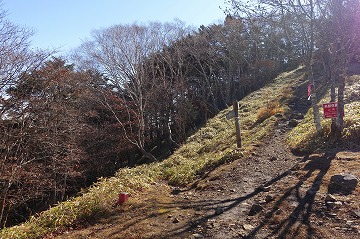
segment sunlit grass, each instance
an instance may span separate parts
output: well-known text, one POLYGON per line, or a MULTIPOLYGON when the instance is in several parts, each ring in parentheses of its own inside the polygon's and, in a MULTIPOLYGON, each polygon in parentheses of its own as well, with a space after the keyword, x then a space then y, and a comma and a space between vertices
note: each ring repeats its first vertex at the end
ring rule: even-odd
MULTIPOLYGON (((332 145, 329 136, 331 123, 331 119, 324 119, 322 109, 322 104, 330 101, 329 92, 320 101, 318 105, 320 110, 321 119, 321 123, 323 130, 320 134, 316 132, 313 119, 313 110, 310 109, 300 124, 289 133, 287 140, 291 148, 299 150, 303 152, 318 150, 323 150, 332 145)), ((344 145, 356 145, 360 140, 360 76, 352 76, 347 79, 347 84, 345 94, 344 127, 341 142, 344 145)))
MULTIPOLYGON (((296 87, 303 79, 303 74, 300 69, 290 72, 284 73, 267 86, 249 95, 239 102, 240 110, 239 114, 242 140, 242 148, 237 148, 234 121, 226 119, 226 114, 231 111, 232 107, 222 111, 215 117, 209 120, 206 125, 193 135, 172 155, 164 161, 131 168, 120 169, 114 177, 102 179, 89 188, 83 191, 80 196, 73 198, 35 216, 22 225, 4 229, 0 233, 0 238, 37 238, 49 232, 84 221, 91 220, 101 215, 107 215, 116 201, 119 193, 123 191, 133 194, 146 189, 157 182, 165 181, 172 185, 184 186, 190 183, 205 173, 222 164, 237 160, 250 154, 254 143, 258 143, 265 137, 272 134, 277 121, 287 113, 288 109, 286 101, 291 95, 291 87, 296 87), (259 115, 263 108, 268 108, 269 104, 274 106, 268 114, 259 121, 259 115)), ((306 129, 297 128, 299 131, 304 130, 300 134, 304 136, 306 129)), ((296 144, 300 144, 304 140, 299 138, 296 144)), ((310 115, 303 121, 309 121, 310 115)))

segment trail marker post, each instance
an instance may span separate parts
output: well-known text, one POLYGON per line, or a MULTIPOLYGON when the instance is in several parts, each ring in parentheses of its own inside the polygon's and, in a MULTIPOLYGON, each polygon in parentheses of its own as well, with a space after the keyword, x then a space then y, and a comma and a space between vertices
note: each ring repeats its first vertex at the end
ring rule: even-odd
POLYGON ((234 119, 235 119, 236 136, 237 146, 239 148, 241 148, 242 144, 241 139, 241 135, 239 119, 239 110, 238 103, 235 99, 233 102, 234 119))
POLYGON ((226 119, 230 120, 230 119, 234 118, 235 122, 236 134, 237 147, 240 148, 241 148, 242 144, 241 139, 241 135, 239 119, 239 112, 238 103, 235 99, 233 102, 233 111, 228 112, 226 115, 226 119))

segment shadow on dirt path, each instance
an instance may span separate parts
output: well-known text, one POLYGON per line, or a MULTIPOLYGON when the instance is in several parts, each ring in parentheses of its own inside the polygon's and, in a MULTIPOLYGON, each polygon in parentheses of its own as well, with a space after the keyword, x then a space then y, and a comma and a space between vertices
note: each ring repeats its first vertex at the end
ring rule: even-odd
MULTIPOLYGON (((359 238, 360 213, 356 214, 360 205, 357 198, 360 192, 360 188, 352 195, 340 198, 338 206, 335 211, 326 207, 325 200, 330 176, 328 172, 334 173, 341 172, 349 168, 335 157, 336 152, 324 154, 316 154, 299 157, 293 154, 285 142, 287 134, 291 129, 289 122, 292 118, 301 121, 310 107, 307 97, 307 82, 303 82, 298 86, 294 87, 294 97, 288 103, 292 111, 286 118, 279 121, 271 135, 260 144, 255 145, 249 157, 239 159, 209 172, 195 184, 185 188, 172 188, 167 185, 159 183, 116 209, 111 217, 98 221, 80 230, 70 231, 55 238, 140 238, 145 239, 164 238, 208 238, 217 239, 246 238, 250 239, 265 238, 359 238)), ((352 166, 355 171, 360 167, 360 155, 358 160, 352 162, 352 166)))
POLYGON ((296 185, 287 190, 280 199, 278 199, 270 212, 266 213, 264 220, 244 238, 254 238, 257 232, 267 224, 274 216, 282 203, 292 195, 295 195, 297 200, 298 205, 281 221, 278 224, 267 237, 270 238, 274 237, 279 238, 285 238, 290 234, 295 235, 299 235, 301 226, 305 226, 306 230, 307 238, 313 238, 314 235, 313 228, 310 221, 310 217, 313 212, 312 208, 315 198, 315 196, 319 189, 323 178, 330 167, 332 158, 333 160, 336 155, 325 155, 325 156, 316 158, 307 163, 305 168, 307 172, 296 185), (305 192, 305 196, 301 196, 300 190, 305 181, 309 179, 315 172, 316 175, 310 188, 305 192), (319 173, 316 173, 318 169, 319 173))

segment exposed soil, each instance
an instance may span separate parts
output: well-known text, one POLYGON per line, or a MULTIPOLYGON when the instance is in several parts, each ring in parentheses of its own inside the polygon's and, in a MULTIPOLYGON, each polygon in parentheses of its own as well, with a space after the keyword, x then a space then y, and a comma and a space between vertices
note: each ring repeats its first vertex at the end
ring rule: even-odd
MULTIPOLYGON (((334 202, 330 204, 325 203, 328 193, 328 187, 331 176, 335 174, 350 173, 360 178, 360 152, 329 152, 325 154, 313 154, 299 157, 292 154, 285 142, 285 138, 290 129, 288 120, 278 124, 274 134, 266 139, 260 144, 254 144, 252 153, 248 158, 240 159, 216 169, 186 188, 174 188, 160 183, 155 185, 150 189, 133 196, 126 203, 115 208, 113 214, 109 217, 97 220, 90 225, 82 225, 78 228, 65 230, 57 235, 49 235, 45 238, 219 238, 224 239, 233 238, 360 238, 360 205, 359 200, 360 190, 359 186, 349 195, 334 195, 334 202)), ((309 105, 297 105, 293 104, 294 115, 301 115, 309 105)))

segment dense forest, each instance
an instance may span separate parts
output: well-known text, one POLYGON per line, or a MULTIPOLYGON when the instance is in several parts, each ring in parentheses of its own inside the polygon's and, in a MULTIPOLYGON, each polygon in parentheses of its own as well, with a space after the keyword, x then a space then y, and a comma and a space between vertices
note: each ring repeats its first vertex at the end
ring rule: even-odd
POLYGON ((252 91, 264 85, 281 72, 304 64, 308 70, 308 78, 311 89, 315 123, 320 132, 316 94, 317 85, 326 84, 331 87, 331 99, 339 102, 339 120, 334 120, 332 130, 335 138, 342 134, 343 93, 347 74, 359 68, 360 52, 360 2, 356 0, 266 0, 260 0, 255 4, 246 5, 243 1, 227 1, 228 6, 223 23, 193 29, 180 22, 115 25, 108 28, 93 31, 90 40, 86 41, 67 57, 59 57, 49 50, 32 50, 31 45, 32 31, 7 22, 5 10, 0 15, 0 228, 18 223, 37 212, 74 194, 100 177, 112 175, 117 169, 161 160, 167 157, 208 119, 252 91))

